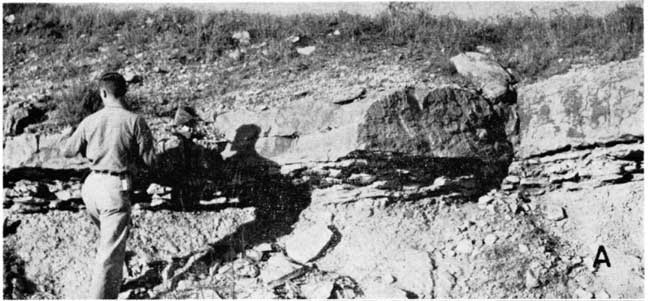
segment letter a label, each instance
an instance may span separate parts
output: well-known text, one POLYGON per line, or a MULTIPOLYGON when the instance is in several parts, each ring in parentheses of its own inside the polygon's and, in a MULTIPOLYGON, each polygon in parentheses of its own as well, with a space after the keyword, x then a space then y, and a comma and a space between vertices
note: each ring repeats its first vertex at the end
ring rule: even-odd
POLYGON ((596 268, 602 263, 606 263, 607 267, 611 267, 611 264, 604 246, 600 245, 598 248, 593 265, 594 268, 596 268))

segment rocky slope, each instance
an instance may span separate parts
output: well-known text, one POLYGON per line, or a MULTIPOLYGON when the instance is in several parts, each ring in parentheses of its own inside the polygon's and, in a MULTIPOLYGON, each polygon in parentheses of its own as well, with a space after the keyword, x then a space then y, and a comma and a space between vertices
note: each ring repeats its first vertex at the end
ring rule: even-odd
MULTIPOLYGON (((133 232, 129 243, 128 276, 122 297, 157 298, 275 298, 279 297, 420 298, 484 297, 491 298, 639 298, 643 296, 643 249, 642 234, 643 170, 642 93, 643 87, 642 58, 579 70, 515 89, 515 79, 484 54, 469 53, 452 60, 469 84, 425 83, 380 90, 361 86, 309 94, 287 101, 283 96, 271 97, 257 109, 229 110, 201 104, 199 112, 232 141, 243 124, 255 124, 260 134, 254 155, 225 157, 224 166, 235 166, 237 178, 232 178, 191 211, 173 206, 182 187, 153 187, 147 192, 155 196, 135 205, 133 232), (592 268, 598 245, 605 246, 613 266, 592 268), (280 169, 280 173, 257 169, 260 162, 280 169)), ((54 149, 50 154, 40 139, 24 134, 5 140, 5 208, 9 208, 5 225, 5 248, 13 254, 17 272, 5 281, 5 294, 15 297, 83 297, 96 234, 76 195, 84 166, 61 163, 54 149), (35 151, 12 143, 22 140, 35 140, 35 151), (41 168, 73 168, 80 168, 63 173, 41 168)))

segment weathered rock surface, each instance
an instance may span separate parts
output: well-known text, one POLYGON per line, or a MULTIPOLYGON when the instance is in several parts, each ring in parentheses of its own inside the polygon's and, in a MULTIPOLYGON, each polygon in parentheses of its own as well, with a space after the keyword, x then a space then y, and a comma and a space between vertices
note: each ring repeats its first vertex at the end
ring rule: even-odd
POLYGON ((5 137, 3 148, 3 166, 5 170, 23 167, 33 167, 53 169, 82 169, 87 168, 87 163, 82 157, 68 158, 64 158, 61 151, 62 141, 65 137, 61 134, 24 134, 14 137, 5 137))
POLYGON ((520 120, 520 144, 516 148, 516 156, 523 158, 572 147, 609 143, 615 141, 632 140, 639 136, 643 137, 643 59, 640 57, 635 59, 574 71, 547 79, 518 89, 518 100, 520 120))

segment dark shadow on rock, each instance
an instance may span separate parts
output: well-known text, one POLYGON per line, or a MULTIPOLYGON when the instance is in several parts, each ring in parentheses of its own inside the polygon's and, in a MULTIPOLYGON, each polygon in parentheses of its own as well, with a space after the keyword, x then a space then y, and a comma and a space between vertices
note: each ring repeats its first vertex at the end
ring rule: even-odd
MULTIPOLYGON (((173 188, 173 200, 164 209, 179 211, 211 210, 211 209, 199 206, 199 200, 209 198, 217 188, 215 183, 226 176, 223 172, 223 160, 220 153, 222 149, 211 149, 194 143, 191 138, 178 133, 171 138, 159 141, 162 149, 157 158, 157 164, 152 170, 144 172, 134 177, 134 187, 140 191, 145 191, 149 184, 156 183, 173 188)), ((145 193, 134 196, 134 203, 149 201, 145 193)))
POLYGON ((25 277, 25 262, 16 254, 12 248, 4 246, 3 251, 3 299, 27 299, 35 293, 37 292, 37 287, 35 283, 25 277))
POLYGON ((19 168, 12 169, 4 173, 4 177, 3 182, 6 187, 8 183, 16 182, 20 180, 41 181, 54 181, 52 180, 68 181, 75 178, 83 180, 90 173, 90 169, 55 169, 35 167, 21 167, 19 168))
POLYGON ((352 166, 343 171, 345 177, 353 173, 368 173, 376 176, 378 180, 383 180, 388 183, 381 188, 396 190, 408 185, 432 185, 437 178, 442 176, 450 178, 455 178, 465 176, 473 176, 475 180, 475 186, 474 195, 477 196, 487 192, 492 189, 498 187, 503 179, 507 174, 510 159, 506 158, 496 161, 487 162, 478 158, 464 157, 435 157, 389 152, 379 152, 357 151, 349 155, 346 159, 366 159, 368 164, 352 166))
POLYGON ((239 206, 252 206, 256 208, 254 221, 243 225, 234 233, 214 243, 217 253, 231 247, 236 253, 242 251, 247 247, 253 246, 263 242, 271 242, 278 237, 288 234, 292 231, 292 225, 296 223, 300 214, 310 203, 310 186, 306 183, 297 185, 293 183, 291 179, 280 174, 280 165, 258 154, 255 148, 255 144, 260 134, 260 128, 252 124, 240 126, 232 143, 232 150, 237 151, 235 155, 225 160, 225 173, 230 181, 221 184, 224 188, 225 195, 239 198, 239 206))
MULTIPOLYGON (((209 244, 205 254, 200 260, 211 266, 214 262, 223 263, 237 259, 231 255, 232 251, 237 253, 264 242, 273 243, 276 238, 290 233, 300 214, 310 203, 311 186, 307 183, 295 185, 290 178, 281 175, 279 164, 260 155, 254 148, 261 129, 257 125, 248 124, 239 128, 232 144, 232 150, 238 152, 233 156, 221 161, 214 159, 221 170, 203 174, 195 170, 191 171, 194 176, 203 176, 212 181, 225 197, 239 199, 237 203, 207 207, 203 206, 194 206, 190 209, 179 206, 172 210, 220 210, 226 207, 255 207, 255 219, 238 227, 235 232, 209 244)), ((150 269, 142 275, 124 285, 123 290, 154 286, 163 282, 163 270, 182 267, 190 257, 199 254, 206 250, 199 250, 188 257, 174 258, 170 268, 168 262, 155 262, 147 264, 150 269)), ((164 155, 172 156, 182 154, 188 145, 193 152, 205 151, 186 143, 173 152, 164 155)), ((171 173, 179 177, 186 176, 187 168, 171 173)), ((158 183, 175 185, 178 180, 169 178, 158 183)))

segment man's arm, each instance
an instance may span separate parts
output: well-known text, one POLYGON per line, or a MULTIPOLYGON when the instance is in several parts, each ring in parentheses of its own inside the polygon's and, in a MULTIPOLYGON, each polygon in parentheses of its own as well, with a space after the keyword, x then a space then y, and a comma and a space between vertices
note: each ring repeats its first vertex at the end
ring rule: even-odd
POLYGON ((153 167, 155 162, 155 157, 154 140, 151 131, 146 122, 141 116, 138 116, 136 122, 135 127, 135 131, 138 153, 139 157, 141 158, 143 163, 149 168, 153 167))
MULTIPOLYGON (((85 155, 85 150, 87 143, 83 131, 83 121, 70 137, 66 139, 64 143, 62 148, 63 156, 69 158, 75 157, 79 154, 85 155)), ((72 130, 72 128, 68 128, 63 131, 62 135, 64 140, 66 135, 67 137, 72 130)))

